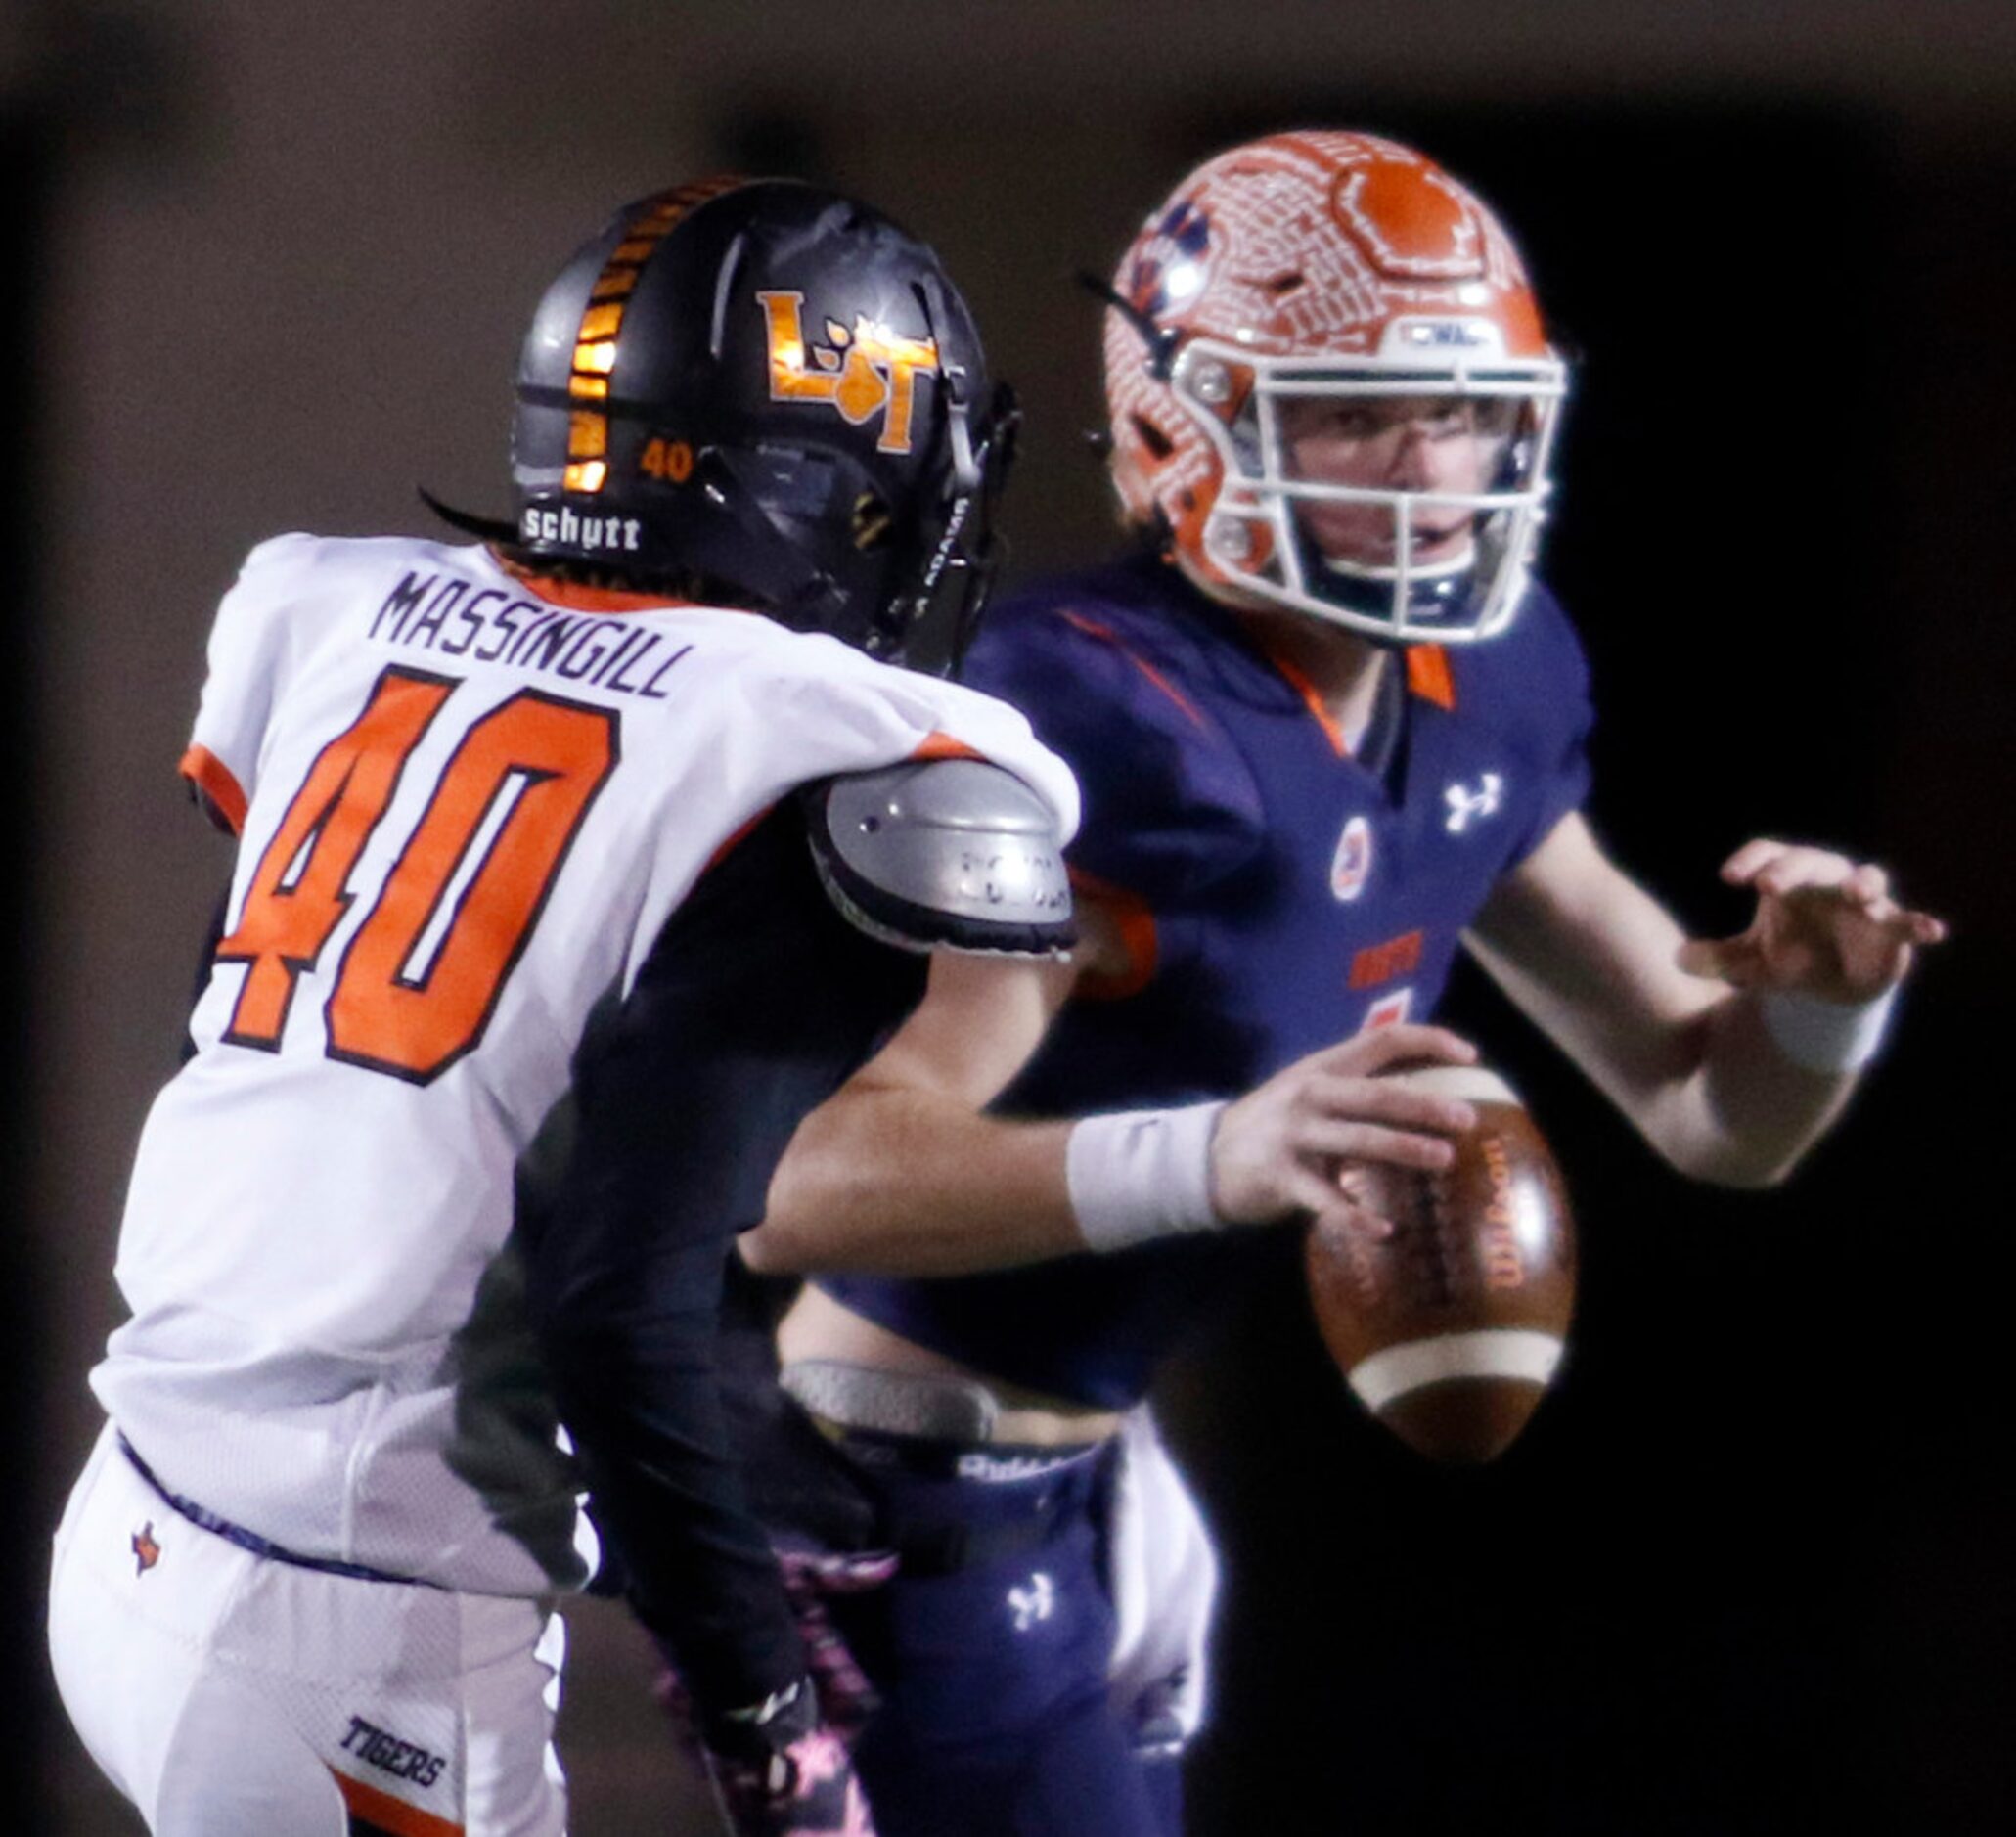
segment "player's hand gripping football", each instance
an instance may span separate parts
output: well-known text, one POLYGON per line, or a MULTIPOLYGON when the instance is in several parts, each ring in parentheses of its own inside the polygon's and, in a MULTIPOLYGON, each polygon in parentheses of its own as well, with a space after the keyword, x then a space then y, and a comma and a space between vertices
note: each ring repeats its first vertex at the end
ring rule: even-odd
POLYGON ((1893 898, 1886 871, 1819 848, 1760 838, 1741 846, 1721 869, 1726 883, 1753 888, 1759 900, 1751 925, 1737 936, 1717 940, 1690 940, 1680 950, 1680 967, 1695 975, 1722 979, 1738 988, 1792 992, 1844 1005, 1867 1002, 1899 983, 1909 970, 1915 949, 1943 941, 1949 927, 1929 914, 1904 908, 1893 898))
POLYGON ((1230 1224, 1263 1224, 1306 1212, 1325 1231, 1353 1231, 1383 1239, 1393 1227, 1355 1198, 1349 1175, 1354 1164, 1376 1163, 1432 1171, 1449 1167, 1454 1153, 1446 1135, 1474 1127, 1477 1118, 1469 1103, 1415 1090, 1379 1075, 1401 1067, 1432 1063, 1470 1066, 1478 1055, 1471 1045, 1442 1027, 1403 1024, 1368 1031, 1300 1059, 1225 1108, 1212 1143, 1212 1187, 1215 1210, 1230 1224))

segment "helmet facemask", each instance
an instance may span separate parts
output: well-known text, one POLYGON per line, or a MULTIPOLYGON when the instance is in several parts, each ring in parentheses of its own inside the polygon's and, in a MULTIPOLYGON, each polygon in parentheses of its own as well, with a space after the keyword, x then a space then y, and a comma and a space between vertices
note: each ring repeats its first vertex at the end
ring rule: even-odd
POLYGON ((1208 339, 1187 342, 1172 369, 1171 394, 1217 450, 1223 476, 1202 529, 1202 546, 1225 590, 1324 619, 1382 642, 1472 642, 1493 637, 1509 622, 1524 589, 1551 489, 1549 465, 1566 376, 1557 359, 1424 365, 1415 360, 1270 359, 1208 339), (1401 441, 1434 446, 1435 479, 1409 481, 1410 461, 1391 452, 1401 441), (1327 433, 1328 464, 1296 461, 1316 443, 1297 432, 1327 433), (1340 481, 1355 470, 1365 482, 1340 481))

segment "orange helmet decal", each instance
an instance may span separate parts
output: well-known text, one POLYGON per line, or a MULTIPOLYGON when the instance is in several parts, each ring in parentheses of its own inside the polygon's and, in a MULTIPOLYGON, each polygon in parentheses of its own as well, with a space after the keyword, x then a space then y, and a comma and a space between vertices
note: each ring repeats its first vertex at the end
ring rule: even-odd
POLYGON ((657 194, 642 202, 593 286, 575 336, 568 392, 584 405, 570 414, 564 489, 584 493, 600 492, 607 476, 607 411, 626 305, 643 267, 672 228, 699 204, 746 182, 735 176, 716 176, 657 194))

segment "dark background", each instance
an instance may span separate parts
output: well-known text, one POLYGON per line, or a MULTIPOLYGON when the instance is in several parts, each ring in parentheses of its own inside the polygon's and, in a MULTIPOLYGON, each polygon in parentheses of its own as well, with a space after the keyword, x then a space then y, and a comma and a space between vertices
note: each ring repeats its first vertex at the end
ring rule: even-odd
MULTIPOLYGON (((12 1171, 0 1227, 0 1420, 14 1449, 34 1450, 47 1367, 36 1278, 40 1269, 22 1168, 31 1149, 35 1056, 27 1034, 34 874, 39 852, 32 821, 37 789, 35 634, 44 610, 36 590, 41 578, 32 507, 38 426, 36 298, 32 286, 0 287, 0 427, 9 430, 0 445, 0 554, 7 556, 16 666, 0 673, 0 731, 8 735, 9 821, 0 833, 0 936, 10 943, 0 962, 0 1011, 15 1018, 16 1049, 0 1059, 0 1162, 12 1171)), ((0 275, 32 276, 40 230, 48 147, 36 121, 0 116, 0 275)), ((16 1685, 0 1701, 22 1709, 4 1719, 0 1766, 12 1777, 32 1778, 40 1691, 16 1685)), ((41 1597, 38 1590, 9 1590, 0 1599, 0 1640, 8 1650, 35 1654, 31 1678, 41 1673, 41 1597)), ((33 1573, 43 1543, 24 1499, 0 1532, 10 1573, 33 1573)))
MULTIPOLYGON (((1680 31, 1661 8, 1427 8, 1119 9, 557 8, 328 9, 279 34, 250 7, 38 8, 0 30, 0 495, 14 667, 0 674, 17 822, 6 843, 7 1011, 22 1017, 1 1111, 21 1216, 0 1253, 18 1484, 5 1629, 20 1655, 0 1761, 41 1794, 27 1829, 125 1830, 50 1700, 38 1635, 46 1533, 93 1428, 80 1378, 116 1311, 107 1273, 127 1155, 147 1098, 170 1067, 190 957, 223 862, 174 793, 209 610, 246 545, 278 528, 416 529, 414 478, 477 504, 502 501, 505 381, 523 316, 556 260, 618 200, 722 162, 795 171, 858 188, 936 241, 1031 407, 1032 438, 1008 519, 1026 569, 1093 557, 1107 539, 1103 482, 1075 436, 1097 416, 1096 313, 1063 277, 1106 262, 1193 159, 1250 132, 1316 123, 1371 127, 1420 142, 1496 202, 1519 234, 1556 331, 1580 355, 1546 570, 1585 631, 1599 705, 1593 820, 1622 857, 1696 926, 1741 924, 1713 869, 1751 833, 1852 845, 1954 921, 1847 1125, 1784 1192, 1725 1195, 1678 1183, 1476 979, 1452 1004, 1525 1094, 1566 1164, 1584 1233, 1582 1303, 1567 1375, 1522 1443, 1488 1472, 1441 1474, 1409 1457, 1346 1403, 1290 1291, 1184 1361, 1166 1399, 1230 1552, 1215 1726, 1193 1769, 1196 1832, 2003 1830, 2016 1827, 2009 1546, 2016 1532, 2002 1312, 2012 1271, 1994 1072, 2016 1006, 2016 881, 2005 872, 2013 324, 2016 320, 2016 32, 1967 4, 1911 35, 1861 5, 1781 7, 1680 31)), ((650 1713, 627 1723, 633 1654, 587 1641, 568 1745, 583 1833, 664 1827, 650 1713)))

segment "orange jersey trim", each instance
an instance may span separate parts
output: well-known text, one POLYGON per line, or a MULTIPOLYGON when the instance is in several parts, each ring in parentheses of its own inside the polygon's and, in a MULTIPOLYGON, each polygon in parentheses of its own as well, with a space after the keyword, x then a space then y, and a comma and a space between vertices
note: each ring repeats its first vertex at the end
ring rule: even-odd
POLYGON ((986 755, 968 744, 941 731, 934 731, 919 743, 910 756, 913 761, 924 762, 947 759, 968 759, 986 761, 986 755))
POLYGON ((1159 939, 1153 912, 1140 896, 1074 867, 1067 870, 1075 894, 1084 902, 1099 907, 1114 923, 1126 963, 1114 970, 1085 970, 1073 985, 1072 997, 1098 1001, 1119 1001, 1141 993, 1151 982, 1159 963, 1159 939))
POLYGON ((493 551, 492 555, 501 567, 535 597, 570 610, 606 614, 617 614, 683 607, 696 604, 673 596, 595 587, 550 577, 493 551))
POLYGON ((1452 665, 1446 649, 1440 645, 1424 644, 1409 647, 1406 652, 1408 687, 1412 694, 1448 711, 1454 711, 1457 702, 1452 665))
POLYGON ((757 829, 776 807, 774 803, 757 812, 720 843, 709 857, 701 872, 703 875, 719 865, 744 840, 757 829))
POLYGON ((1249 630, 1275 668, 1297 693, 1321 728, 1339 758, 1350 757, 1350 750, 1342 727, 1330 712, 1313 680, 1290 659, 1268 644, 1263 633, 1249 626, 1249 630))
POLYGON ((192 744, 180 760, 178 769, 182 777, 194 784, 226 819, 234 834, 242 834, 249 800, 227 766, 202 744, 192 744))
POLYGON ((1196 727, 1204 730, 1208 725, 1202 713, 1195 704, 1159 670, 1136 653, 1109 627, 1075 612, 1064 610, 1061 616, 1075 628, 1115 648, 1148 681, 1178 706, 1196 727))
POLYGON ((463 1837, 465 1826, 422 1810, 379 1789, 330 1768, 351 1818, 363 1821, 373 1831, 385 1833, 385 1837, 463 1837))
MULTIPOLYGON (((1408 692, 1448 711, 1454 711, 1456 701, 1454 672, 1445 647, 1429 644, 1408 647, 1405 654, 1408 692)), ((1257 644, 1279 674, 1295 690, 1324 733, 1338 757, 1348 757, 1350 752, 1342 729, 1330 713, 1313 680, 1288 657, 1267 643, 1264 633, 1249 626, 1257 644)))

